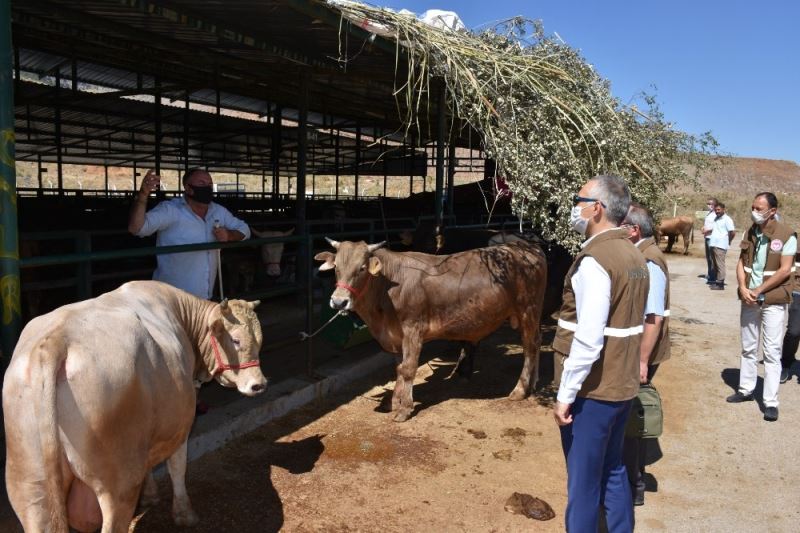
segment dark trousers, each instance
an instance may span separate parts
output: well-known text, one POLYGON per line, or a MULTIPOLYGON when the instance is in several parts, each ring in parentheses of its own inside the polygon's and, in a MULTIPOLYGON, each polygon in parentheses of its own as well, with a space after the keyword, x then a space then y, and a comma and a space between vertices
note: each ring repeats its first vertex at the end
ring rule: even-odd
POLYGON ((601 505, 604 510, 609 533, 627 533, 633 531, 633 509, 630 489, 622 459, 623 440, 626 422, 632 404, 632 400, 613 402, 588 399, 578 397, 571 407, 573 422, 560 428, 562 445, 567 464, 568 482, 568 501, 565 516, 566 528, 569 533, 597 532, 601 505))
MULTIPOLYGON (((644 491, 644 484, 645 462, 647 455, 647 448, 652 439, 633 438, 625 436, 624 443, 623 460, 625 465, 629 482, 632 490, 644 491)), ((657 370, 659 365, 657 364, 648 366, 648 383, 650 383, 657 370)))
POLYGON ((788 312, 788 320, 787 329, 784 337, 781 358, 782 368, 789 369, 795 360, 795 356, 800 342, 800 293, 793 291, 792 298, 792 302, 789 307, 788 312))
POLYGON ((713 252, 709 244, 710 239, 705 237, 705 254, 707 262, 707 281, 712 282, 716 281, 716 272, 714 267, 713 252))

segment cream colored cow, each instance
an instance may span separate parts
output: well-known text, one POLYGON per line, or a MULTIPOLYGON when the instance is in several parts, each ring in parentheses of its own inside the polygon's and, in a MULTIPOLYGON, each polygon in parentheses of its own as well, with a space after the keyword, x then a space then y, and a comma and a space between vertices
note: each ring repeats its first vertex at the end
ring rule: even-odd
POLYGON ((213 379, 250 397, 264 391, 267 384, 257 361, 263 335, 252 302, 236 300, 215 304, 156 281, 135 281, 97 298, 65 306, 31 321, 23 331, 7 371, 2 391, 7 450, 6 481, 9 499, 26 532, 67 532, 68 525, 80 531, 127 532, 146 478, 143 499, 157 497, 150 473, 153 467, 166 459, 173 486, 173 518, 178 525, 190 525, 197 521, 185 489, 187 439, 195 413, 195 380, 206 381, 213 379))

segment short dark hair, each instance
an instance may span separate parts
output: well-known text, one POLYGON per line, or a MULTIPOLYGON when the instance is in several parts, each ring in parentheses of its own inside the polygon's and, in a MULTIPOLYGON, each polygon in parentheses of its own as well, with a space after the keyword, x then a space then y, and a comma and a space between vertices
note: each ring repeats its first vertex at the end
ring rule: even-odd
POLYGON ((774 193, 770 192, 761 192, 756 195, 755 198, 764 197, 768 204, 770 208, 778 208, 778 202, 777 198, 774 193))
POLYGON ((615 225, 619 226, 626 217, 631 201, 631 197, 629 189, 624 180, 618 176, 610 175, 600 175, 592 177, 590 181, 595 183, 592 189, 592 194, 600 200, 606 207, 606 216, 607 220, 615 225))
POLYGON ((205 168, 199 167, 194 167, 189 169, 183 174, 182 179, 182 185, 186 185, 193 174, 197 172, 207 172, 205 168))
POLYGON ((720 202, 718 202, 715 207, 719 207, 723 209, 726 207, 724 203, 720 202))
POLYGON ((714 197, 709 197, 706 202, 710 202, 714 204, 714 206, 719 205, 719 204, 718 200, 714 197))
POLYGON ((642 238, 651 238, 654 234, 654 225, 652 216, 647 208, 636 202, 631 202, 630 207, 623 223, 638 226, 642 238))

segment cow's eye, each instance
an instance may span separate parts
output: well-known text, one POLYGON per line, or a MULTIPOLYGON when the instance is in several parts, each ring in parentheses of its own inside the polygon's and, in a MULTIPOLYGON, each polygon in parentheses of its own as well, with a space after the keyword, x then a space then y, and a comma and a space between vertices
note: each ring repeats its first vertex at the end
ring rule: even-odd
POLYGON ((232 338, 233 343, 237 349, 240 345, 240 340, 237 338, 232 338))
POLYGON ((366 264, 365 264, 361 266, 360 269, 362 271, 364 271, 366 268, 366 264))

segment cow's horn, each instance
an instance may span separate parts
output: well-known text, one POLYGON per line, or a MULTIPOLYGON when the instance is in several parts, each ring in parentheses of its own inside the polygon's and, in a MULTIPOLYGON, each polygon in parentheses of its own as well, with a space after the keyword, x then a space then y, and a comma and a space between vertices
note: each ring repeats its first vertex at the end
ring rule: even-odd
POLYGON ((228 307, 228 298, 224 298, 220 303, 220 306, 223 311, 227 311, 228 307))
POLYGON ((338 250, 339 246, 340 246, 340 242, 329 238, 330 237, 325 237, 325 238, 333 248, 338 250))
POLYGON ((368 245, 368 251, 371 253, 378 249, 382 247, 386 244, 386 241, 381 241, 383 242, 368 245))

